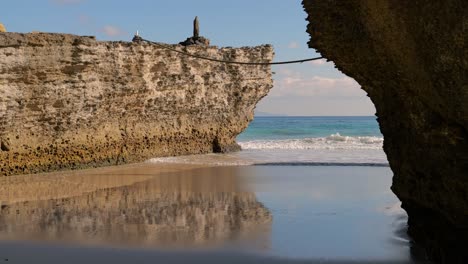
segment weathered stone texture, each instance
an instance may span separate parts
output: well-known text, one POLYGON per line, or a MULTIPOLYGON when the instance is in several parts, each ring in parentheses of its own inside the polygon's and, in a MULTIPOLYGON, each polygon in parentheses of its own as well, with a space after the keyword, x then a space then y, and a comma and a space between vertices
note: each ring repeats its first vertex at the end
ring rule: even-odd
POLYGON ((421 1, 391 0, 371 0, 325 1, 303 0, 308 16, 308 31, 311 35, 310 47, 315 48, 326 58, 333 61, 340 70, 358 81, 369 95, 376 107, 381 130, 385 138, 384 149, 387 154, 394 176, 392 189, 402 201, 404 207, 409 215, 409 232, 416 241, 426 247, 433 258, 441 262, 454 263, 468 263, 466 247, 468 243, 468 50, 466 45, 468 29, 468 1, 460 0, 421 1))
MULTIPOLYGON (((271 69, 267 66, 230 65, 210 62, 188 57, 145 43, 115 42, 98 42, 94 38, 62 34, 34 34, 0 33, 0 138, 2 149, 0 153, 0 175, 6 175, 88 167, 141 161, 151 157, 203 153, 234 150, 239 148, 234 138, 244 130, 253 117, 253 111, 257 102, 266 95, 272 86, 271 69)), ((219 59, 243 61, 272 61, 273 50, 270 45, 248 48, 184 47, 188 52, 219 59)))

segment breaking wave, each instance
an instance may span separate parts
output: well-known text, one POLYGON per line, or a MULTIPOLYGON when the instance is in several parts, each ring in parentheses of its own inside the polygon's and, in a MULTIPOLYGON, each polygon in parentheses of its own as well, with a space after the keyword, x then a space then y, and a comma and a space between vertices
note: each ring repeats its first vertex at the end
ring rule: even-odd
POLYGON ((289 149, 294 150, 338 150, 342 149, 344 150, 359 149, 366 150, 364 149, 375 150, 382 149, 383 145, 383 137, 367 136, 358 136, 354 137, 350 136, 343 136, 338 133, 325 137, 297 139, 273 140, 256 140, 240 142, 239 143, 244 150, 273 150, 278 149, 285 150, 289 149))
POLYGON ((194 155, 174 157, 155 158, 148 161, 152 163, 177 163, 220 166, 240 166, 253 165, 260 166, 264 165, 271 166, 353 166, 388 167, 388 162, 385 154, 383 150, 383 138, 375 136, 343 136, 338 133, 325 137, 294 139, 261 139, 239 142, 243 151, 239 152, 223 154, 212 154, 194 155))

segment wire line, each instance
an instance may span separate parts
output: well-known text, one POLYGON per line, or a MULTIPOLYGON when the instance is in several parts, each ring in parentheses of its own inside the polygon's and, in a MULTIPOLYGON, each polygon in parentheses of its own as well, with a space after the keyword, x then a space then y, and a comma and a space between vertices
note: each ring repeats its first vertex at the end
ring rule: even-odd
POLYGON ((178 50, 167 45, 152 41, 141 38, 140 41, 144 41, 149 43, 160 47, 183 55, 196 58, 210 61, 230 64, 251 65, 276 65, 291 64, 300 63, 317 60, 324 59, 323 57, 318 57, 299 60, 286 61, 274 62, 248 62, 230 61, 212 58, 189 53, 184 51, 178 50))

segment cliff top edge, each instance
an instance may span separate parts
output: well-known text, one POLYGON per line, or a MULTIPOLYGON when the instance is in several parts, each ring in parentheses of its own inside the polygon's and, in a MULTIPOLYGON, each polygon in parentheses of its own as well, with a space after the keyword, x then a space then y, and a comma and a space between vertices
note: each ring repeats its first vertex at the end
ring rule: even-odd
MULTIPOLYGON (((27 46, 43 46, 55 44, 86 45, 90 45, 102 43, 114 44, 144 46, 151 46, 152 44, 146 42, 118 41, 105 41, 97 40, 95 36, 83 36, 65 33, 32 32, 30 33, 4 32, 0 32, 0 48, 27 46)), ((172 44, 161 42, 156 42, 158 43, 175 47, 182 47, 190 49, 251 49, 260 48, 273 49, 272 44, 262 44, 255 46, 231 47, 220 47, 212 45, 208 46, 200 46, 194 45, 185 47, 179 44, 172 44)))

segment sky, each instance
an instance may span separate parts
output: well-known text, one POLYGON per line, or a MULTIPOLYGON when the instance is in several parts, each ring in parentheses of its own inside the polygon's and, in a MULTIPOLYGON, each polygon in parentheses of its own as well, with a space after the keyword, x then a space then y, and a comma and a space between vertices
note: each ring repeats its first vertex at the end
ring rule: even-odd
MULTIPOLYGON (((130 40, 137 29, 144 38, 160 42, 177 43, 192 35, 192 21, 196 15, 200 19, 200 34, 210 39, 212 45, 238 47, 271 44, 275 47, 275 61, 302 59, 321 56, 306 46, 310 36, 306 33, 306 14, 301 7, 301 0, 242 0, 230 1, 208 0, 137 0, 129 1, 107 0, 2 0, 0 12, 0 23, 4 24, 7 30, 13 32, 29 32, 33 31, 69 33, 81 35, 94 35, 99 40, 130 40)), ((372 103, 357 83, 337 70, 332 62, 320 60, 299 64, 273 67, 274 86, 270 93, 257 105, 257 111, 277 115, 312 116, 327 116, 374 115, 375 109, 372 103)))

